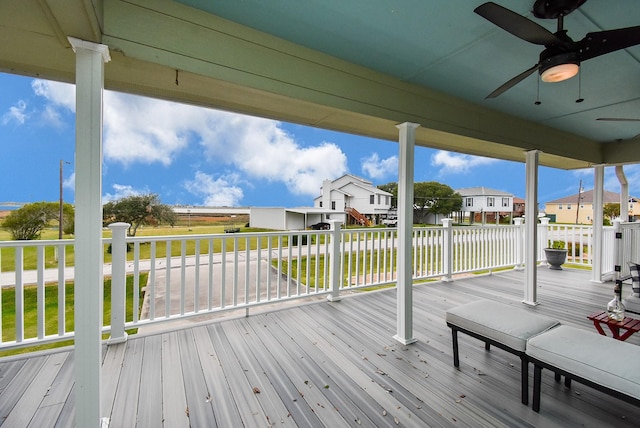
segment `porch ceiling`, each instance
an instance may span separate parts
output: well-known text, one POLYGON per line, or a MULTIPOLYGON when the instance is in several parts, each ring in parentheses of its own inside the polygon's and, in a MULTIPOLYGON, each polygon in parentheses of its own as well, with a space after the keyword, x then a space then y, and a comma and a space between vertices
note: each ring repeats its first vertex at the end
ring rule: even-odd
MULTIPOLYGON (((472 12, 484 0, 413 1, 359 0, 262 1, 144 0, 13 0, 0 2, 0 70, 72 82, 76 60, 66 39, 67 35, 108 45, 113 59, 106 67, 106 88, 397 141, 396 123, 409 121, 421 124, 417 134, 417 145, 492 157, 524 161, 523 150, 541 149, 540 163, 558 168, 578 168, 592 165, 640 162, 639 122, 596 122, 597 117, 640 118, 640 46, 616 52, 586 62, 581 69, 583 103, 578 103, 578 78, 556 84, 540 84, 540 105, 536 106, 536 77, 530 77, 494 100, 483 99, 489 92, 536 62, 540 48, 517 39, 472 12)), ((640 25, 640 11, 635 0, 617 0, 615 8, 593 0, 565 18, 565 28, 578 41, 588 32, 640 25)), ((533 0, 499 2, 519 13, 529 16, 533 0)), ((555 32, 555 21, 536 21, 555 32)))

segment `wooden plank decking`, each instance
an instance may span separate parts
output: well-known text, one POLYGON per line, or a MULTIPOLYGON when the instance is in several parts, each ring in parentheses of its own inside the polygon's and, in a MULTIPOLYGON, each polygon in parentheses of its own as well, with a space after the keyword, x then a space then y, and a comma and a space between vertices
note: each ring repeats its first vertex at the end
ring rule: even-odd
MULTIPOLYGON (((460 335, 460 370, 453 368, 450 332, 443 318, 447 308, 483 297, 509 303, 560 319, 563 323, 595 331, 587 315, 603 308, 612 295, 612 284, 590 284, 590 272, 570 270, 557 271, 539 270, 539 306, 532 308, 521 305, 523 272, 511 271, 489 276, 476 276, 451 282, 420 285, 414 288, 414 334, 419 342, 405 347, 392 339, 396 331, 396 291, 389 290, 346 297, 340 303, 316 302, 266 313, 208 323, 160 334, 131 336, 127 343, 106 348, 103 367, 103 413, 111 418, 110 427, 185 427, 350 426, 519 427, 598 426, 635 427, 640 423, 640 409, 576 383, 569 389, 554 381, 552 374, 544 370, 542 405, 539 415, 520 403, 519 358, 500 350, 485 351, 482 342, 460 335)), ((10 427, 74 426, 73 353, 70 351, 0 359, 0 425, 10 427)), ((640 345, 640 333, 628 341, 640 345)))

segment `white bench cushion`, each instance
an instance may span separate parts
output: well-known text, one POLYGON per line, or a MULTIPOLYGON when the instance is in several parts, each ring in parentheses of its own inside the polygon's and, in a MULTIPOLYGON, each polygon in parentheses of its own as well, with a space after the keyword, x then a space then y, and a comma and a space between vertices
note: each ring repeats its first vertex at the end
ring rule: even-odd
POLYGON ((634 369, 640 360, 640 346, 624 342, 592 332, 565 325, 562 325, 542 334, 531 338, 527 344, 526 354, 549 365, 566 371, 598 384, 640 399, 640 371, 634 369))
POLYGON ((488 300, 480 300, 449 309, 446 314, 446 321, 463 329, 468 330, 503 344, 517 351, 525 351, 527 339, 535 335, 557 326, 559 322, 551 318, 529 312, 523 307, 504 304, 488 300))

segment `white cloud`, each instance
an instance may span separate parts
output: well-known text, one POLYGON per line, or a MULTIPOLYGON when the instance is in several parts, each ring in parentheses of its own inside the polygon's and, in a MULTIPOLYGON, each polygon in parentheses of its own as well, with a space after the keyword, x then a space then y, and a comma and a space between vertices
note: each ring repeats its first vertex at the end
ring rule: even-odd
POLYGON ((216 179, 212 176, 199 171, 197 171, 193 180, 186 182, 185 187, 188 191, 198 196, 203 197, 203 204, 206 206, 238 206, 244 195, 242 188, 236 185, 240 180, 237 174, 230 174, 225 176, 221 176, 216 179))
POLYGON ((136 189, 129 185, 114 184, 113 186, 114 193, 105 193, 102 198, 102 202, 104 203, 121 199, 126 197, 139 195, 151 193, 146 189, 136 189))
POLYGON ((371 178, 375 179, 379 179, 392 174, 397 174, 398 166, 398 157, 394 156, 384 159, 380 159, 378 153, 373 152, 369 157, 361 159, 361 168, 364 173, 371 178))
POLYGON ((8 112, 5 113, 2 118, 2 124, 5 125, 13 121, 14 121, 20 125, 23 125, 27 117, 26 110, 27 105, 23 100, 19 100, 16 105, 10 107, 8 112))
POLYGON ((71 112, 75 112, 75 86, 71 84, 36 79, 32 83, 32 88, 35 94, 44 98, 56 106, 64 108, 71 112))
POLYGON ((498 161, 494 159, 470 155, 453 153, 440 150, 432 156, 431 164, 436 167, 441 167, 439 175, 444 175, 450 173, 468 173, 473 168, 478 166, 487 165, 498 161))
MULTIPOLYGON (((169 165, 193 143, 199 142, 204 152, 204 158, 212 169, 216 164, 238 169, 244 176, 253 179, 284 183, 293 194, 316 196, 322 180, 335 178, 347 172, 347 157, 336 144, 326 142, 310 147, 302 147, 296 142, 294 137, 282 129, 281 122, 186 105, 112 92, 105 92, 104 103, 104 160, 120 163, 127 166, 137 163, 169 165)), ((56 108, 73 109, 75 99, 73 86, 53 82, 37 80, 33 83, 34 93, 47 99, 56 108)))
POLYGON ((73 190, 75 190, 75 172, 73 172, 70 176, 63 180, 63 187, 66 188, 73 190))
MULTIPOLYGON (((640 164, 633 164, 631 165, 624 165, 624 173, 628 183, 630 196, 640 196, 640 164)), ((605 167, 604 182, 604 189, 618 193, 620 192, 620 183, 615 171, 615 167, 605 167)), ((589 173, 583 181, 583 188, 587 184, 588 189, 593 189, 593 169, 585 169, 589 173)))
POLYGON ((283 182, 292 193, 316 196, 322 180, 335 178, 347 172, 347 157, 335 143, 323 142, 319 145, 311 147, 301 147, 292 136, 282 129, 279 122, 270 120, 221 112, 216 112, 218 117, 215 126, 209 126, 206 131, 201 133, 201 141, 208 159, 234 165, 249 177, 271 181, 283 182))

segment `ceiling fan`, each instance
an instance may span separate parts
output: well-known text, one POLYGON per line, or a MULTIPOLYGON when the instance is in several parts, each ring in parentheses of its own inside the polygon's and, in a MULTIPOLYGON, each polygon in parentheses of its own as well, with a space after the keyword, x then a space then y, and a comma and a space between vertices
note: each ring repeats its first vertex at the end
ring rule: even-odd
POLYGON ((536 71, 540 74, 542 82, 558 82, 571 78, 577 74, 581 62, 612 52, 640 44, 640 26, 589 33, 580 41, 574 41, 567 35, 567 31, 563 27, 563 18, 586 2, 586 0, 536 0, 533 7, 533 13, 535 17, 545 19, 557 19, 557 31, 553 33, 536 23, 523 16, 492 2, 483 3, 473 11, 494 24, 519 38, 531 43, 546 46, 540 54, 538 63, 508 81, 489 94, 486 98, 495 98, 517 84, 536 71))

